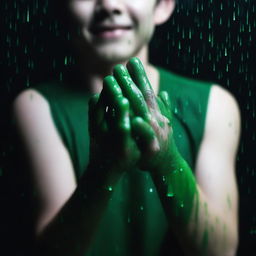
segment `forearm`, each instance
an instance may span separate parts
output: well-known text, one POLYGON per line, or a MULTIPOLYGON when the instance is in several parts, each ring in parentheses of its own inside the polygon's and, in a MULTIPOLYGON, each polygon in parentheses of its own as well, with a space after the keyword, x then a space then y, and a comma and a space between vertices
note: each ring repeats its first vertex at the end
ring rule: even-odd
POLYGON ((77 189, 59 212, 37 237, 37 241, 36 245, 37 255, 41 255, 48 256, 52 255, 71 256, 78 256, 83 255, 89 248, 102 216, 107 206, 108 202, 111 197, 114 187, 121 175, 104 176, 102 173, 91 168, 87 170, 84 176, 78 184, 77 189))
POLYGON ((157 170, 153 172, 152 176, 156 186, 170 224, 182 247, 187 255, 205 255, 210 256, 225 255, 230 256, 235 254, 237 243, 237 226, 232 216, 234 214, 212 204, 196 182, 195 178, 189 166, 180 155, 176 155, 175 161, 168 165, 168 163, 157 170))

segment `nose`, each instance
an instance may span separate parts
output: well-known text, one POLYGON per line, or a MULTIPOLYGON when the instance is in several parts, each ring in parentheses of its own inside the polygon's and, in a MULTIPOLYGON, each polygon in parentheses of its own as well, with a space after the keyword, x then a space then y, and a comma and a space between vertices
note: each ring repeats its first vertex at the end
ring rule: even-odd
MULTIPOLYGON (((122 12, 122 4, 123 0, 98 0, 97 3, 96 9, 99 11, 104 11, 108 13, 109 14, 121 14, 122 12)), ((132 1, 134 0, 130 0, 132 1)))

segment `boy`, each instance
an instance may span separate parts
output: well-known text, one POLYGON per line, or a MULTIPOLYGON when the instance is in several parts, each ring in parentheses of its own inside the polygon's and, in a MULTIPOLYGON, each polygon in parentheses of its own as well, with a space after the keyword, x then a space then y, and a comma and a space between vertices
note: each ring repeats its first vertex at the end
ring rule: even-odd
POLYGON ((232 96, 218 86, 186 79, 169 73, 148 63, 147 46, 156 25, 162 24, 170 17, 175 5, 174 0, 91 0, 87 1, 69 0, 60 2, 56 0, 56 7, 62 9, 68 25, 75 31, 79 28, 79 33, 73 33, 74 48, 77 54, 77 78, 62 84, 54 82, 46 83, 24 91, 14 101, 14 114, 17 121, 17 126, 28 156, 36 199, 35 233, 38 251, 45 255, 180 255, 179 245, 185 255, 235 255, 237 244, 237 190, 235 178, 235 160, 240 130, 240 124, 238 107, 232 96))

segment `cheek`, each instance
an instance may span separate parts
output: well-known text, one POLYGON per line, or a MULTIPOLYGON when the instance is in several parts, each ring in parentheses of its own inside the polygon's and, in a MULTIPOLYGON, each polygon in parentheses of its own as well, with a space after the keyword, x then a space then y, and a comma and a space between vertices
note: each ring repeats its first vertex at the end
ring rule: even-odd
POLYGON ((154 31, 154 28, 153 17, 151 13, 147 15, 145 15, 141 20, 138 28, 141 36, 146 41, 147 41, 151 38, 154 31))
POLYGON ((92 1, 71 1, 71 2, 69 5, 69 9, 72 16, 80 25, 88 25, 89 23, 90 17, 90 13, 92 13, 92 11, 91 11, 93 7, 92 5, 92 1))
POLYGON ((154 4, 155 0, 146 0, 148 1, 142 0, 131 0, 133 1, 137 3, 138 4, 135 4, 131 7, 130 12, 133 16, 135 23, 137 23, 139 30, 144 34, 148 33, 152 33, 152 32, 154 28, 154 4), (147 4, 144 3, 147 2, 147 4))

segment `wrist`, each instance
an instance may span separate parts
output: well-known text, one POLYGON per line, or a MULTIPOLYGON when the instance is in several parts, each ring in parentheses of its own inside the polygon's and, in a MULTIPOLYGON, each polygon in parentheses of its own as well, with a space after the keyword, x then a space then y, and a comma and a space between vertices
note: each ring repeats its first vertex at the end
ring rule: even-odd
POLYGON ((154 171, 151 175, 154 182, 160 195, 161 200, 164 204, 169 214, 174 217, 177 221, 179 220, 187 224, 191 216, 194 203, 198 201, 197 184, 193 173, 191 169, 187 163, 177 150, 175 153, 170 156, 170 161, 166 165, 162 165, 154 171))

